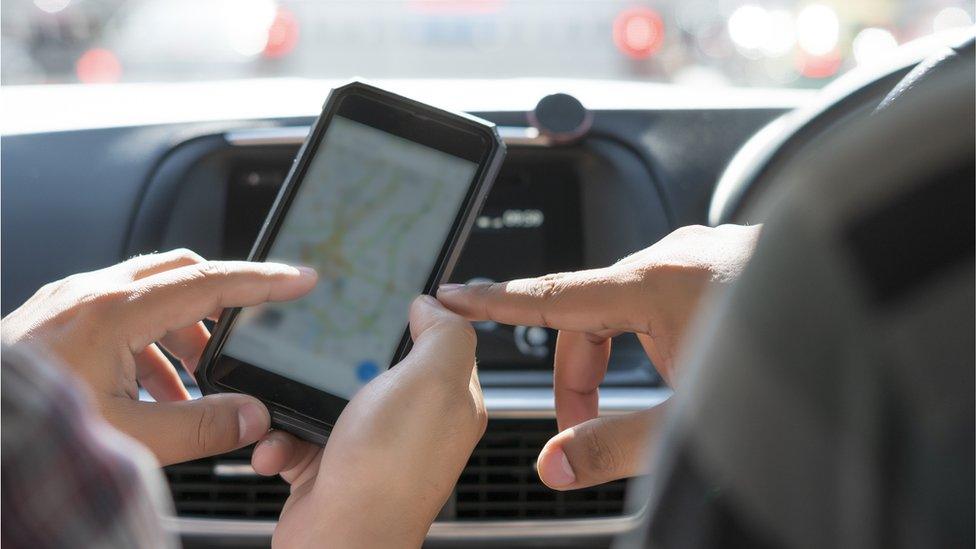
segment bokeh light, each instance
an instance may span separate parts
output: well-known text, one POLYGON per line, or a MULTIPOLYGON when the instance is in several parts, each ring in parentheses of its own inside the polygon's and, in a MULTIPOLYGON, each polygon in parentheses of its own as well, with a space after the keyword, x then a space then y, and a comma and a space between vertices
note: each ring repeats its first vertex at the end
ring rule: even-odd
POLYGON ((933 32, 939 32, 955 28, 960 28, 970 26, 973 22, 969 14, 962 8, 953 6, 944 8, 937 13, 933 20, 933 32))
POLYGON ((112 83, 120 80, 122 73, 122 66, 114 53, 104 48, 92 48, 83 53, 75 63, 75 69, 77 77, 80 82, 88 84, 99 83, 112 83))
POLYGON ((852 48, 855 61, 859 64, 870 64, 882 61, 898 46, 897 40, 891 32, 882 28, 870 27, 862 30, 856 35, 852 43, 852 48))
POLYGON ((812 4, 803 8, 797 17, 797 43, 807 53, 814 56, 823 56, 832 52, 838 44, 840 27, 838 16, 834 9, 824 4, 812 4))
POLYGON ((621 12, 614 20, 612 35, 614 43, 620 51, 634 59, 644 59, 656 53, 662 46, 664 39, 664 24, 662 18, 656 11, 642 7, 636 7, 621 12))
POLYGON ((796 44, 796 35, 794 19, 790 12, 782 9, 772 10, 768 12, 768 24, 769 28, 765 35, 765 39, 761 47, 764 54, 770 57, 776 57, 783 56, 791 52, 796 44))
POLYGON ((274 19, 267 32, 267 37, 265 46, 263 52, 266 57, 273 58, 282 57, 293 51, 298 42, 299 36, 299 25, 298 21, 292 12, 285 8, 278 8, 274 19))
POLYGON ((220 11, 223 15, 219 28, 223 33, 227 44, 235 52, 244 57, 253 57, 262 53, 265 49, 268 42, 270 28, 274 22, 277 12, 276 6, 273 0, 223 0, 220 11))
POLYGON ((829 0, 610 0, 591 1, 523 0, 338 0, 318 3, 301 0, 33 0, 4 2, 3 46, 0 73, 4 85, 107 81, 162 82, 288 77, 319 78, 558 78, 645 81, 701 85, 820 87, 829 79, 856 66, 879 63, 895 55, 895 48, 932 34, 974 25, 973 0, 872 0, 860 3, 829 0))
POLYGON ((769 13, 763 7, 753 4, 747 4, 737 8, 728 19, 728 30, 730 37, 736 46, 748 53, 758 50, 765 42, 770 29, 770 22, 769 13))
POLYGON ((57 13, 65 9, 69 4, 71 0, 34 0, 34 5, 41 10, 48 13, 57 13))

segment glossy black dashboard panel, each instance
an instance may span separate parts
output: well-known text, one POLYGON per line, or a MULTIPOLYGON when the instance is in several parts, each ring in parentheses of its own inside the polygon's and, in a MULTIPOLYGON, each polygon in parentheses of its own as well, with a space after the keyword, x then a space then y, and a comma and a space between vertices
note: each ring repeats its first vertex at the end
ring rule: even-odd
MULTIPOLYGON (((5 239, 2 251, 2 311, 4 315, 28 298, 40 285, 76 272, 94 269, 119 261, 132 252, 132 242, 162 242, 160 237, 173 220, 166 216, 179 201, 193 201, 208 190, 175 193, 172 188, 150 188, 149 181, 168 169, 163 162, 187 155, 187 148, 206 148, 226 131, 255 127, 307 125, 311 118, 295 118, 176 124, 3 135, 0 149, 3 195, 0 211, 5 239), (149 213, 140 227, 133 224, 139 210, 149 213)), ((608 173, 617 179, 641 173, 646 185, 656 185, 665 197, 661 205, 673 226, 705 222, 707 204, 716 177, 739 145, 751 134, 781 112, 781 108, 732 108, 647 111, 597 111, 593 128, 600 138, 589 138, 598 149, 616 143, 638 153, 618 166, 612 158, 608 173)), ((501 125, 526 125, 525 112, 478 112, 473 113, 501 125)), ((219 163, 203 164, 192 180, 173 180, 171 184, 192 185, 210 177, 225 178, 219 163)), ((224 204, 198 201, 185 206, 221 216, 224 204)), ((631 246, 652 243, 657 234, 632 235, 631 246)), ((592 252, 592 261, 615 259, 613 252, 592 252)), ((217 240, 208 248, 198 249, 203 255, 215 256, 217 240)), ((634 223, 629 223, 619 231, 640 230, 634 223)), ((276 154, 274 150, 254 151, 255 156, 276 154)), ((288 147, 281 147, 276 153, 288 155, 288 147)))

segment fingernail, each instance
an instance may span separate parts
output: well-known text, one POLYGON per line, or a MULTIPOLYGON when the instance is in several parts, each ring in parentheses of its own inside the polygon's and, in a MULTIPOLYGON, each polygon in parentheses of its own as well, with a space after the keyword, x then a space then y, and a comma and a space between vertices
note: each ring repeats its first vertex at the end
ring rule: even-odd
POLYGON ((439 302, 432 296, 425 294, 420 294, 417 299, 422 302, 428 305, 433 306, 440 306, 439 302))
POLYGON ((576 480, 576 476, 571 466, 565 453, 559 448, 555 448, 549 452, 545 458, 546 466, 540 467, 540 469, 543 473, 545 483, 552 487, 562 487, 572 485, 576 480))
POLYGON ((443 292, 448 292, 456 290, 464 287, 464 284, 450 283, 448 284, 444 284, 440 285, 438 289, 438 293, 443 292))
POLYGON ((297 266, 296 268, 298 269, 303 277, 312 277, 317 276, 317 272, 314 268, 306 266, 297 266))
POLYGON ((265 414, 259 405, 250 401, 238 408, 239 432, 239 443, 246 444, 257 440, 264 432, 267 428, 265 414))

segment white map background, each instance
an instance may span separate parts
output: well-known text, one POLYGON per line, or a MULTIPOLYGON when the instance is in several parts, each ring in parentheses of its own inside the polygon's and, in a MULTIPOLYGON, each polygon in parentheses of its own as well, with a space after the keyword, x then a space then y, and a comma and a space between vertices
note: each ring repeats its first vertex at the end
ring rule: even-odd
POLYGON ((409 305, 427 280, 477 166, 473 163, 338 116, 333 119, 271 249, 267 260, 314 267, 320 278, 313 292, 299 301, 248 308, 243 311, 223 350, 226 354, 348 399, 374 374, 387 368, 406 325, 409 305))

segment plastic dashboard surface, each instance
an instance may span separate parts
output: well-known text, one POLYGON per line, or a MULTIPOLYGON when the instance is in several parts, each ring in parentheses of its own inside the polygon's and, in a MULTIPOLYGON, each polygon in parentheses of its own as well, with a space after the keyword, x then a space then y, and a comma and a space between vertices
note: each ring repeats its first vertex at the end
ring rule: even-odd
MULTIPOLYGON (((178 195, 170 190, 150 186, 150 181, 159 177, 165 161, 179 155, 185 147, 204 146, 207 140, 219 140, 222 133, 243 128, 307 125, 311 118, 281 118, 219 122, 166 124, 3 135, 0 139, 3 192, 0 223, 7 236, 2 251, 2 314, 6 314, 29 297, 40 285, 74 273, 100 268, 130 256, 137 242, 162 244, 160 239, 178 195), (140 210, 151 213, 140 227, 135 224, 140 210)), ((724 108, 597 112, 593 129, 639 153, 643 171, 652 170, 673 226, 705 222, 712 186, 729 158, 752 133, 785 110, 781 107, 757 108, 724 108)), ((527 118, 524 112, 476 112, 499 125, 524 126, 527 118)), ((642 236, 645 244, 653 241, 649 235, 642 236)), ((627 177, 627 171, 612 176, 627 177)))

